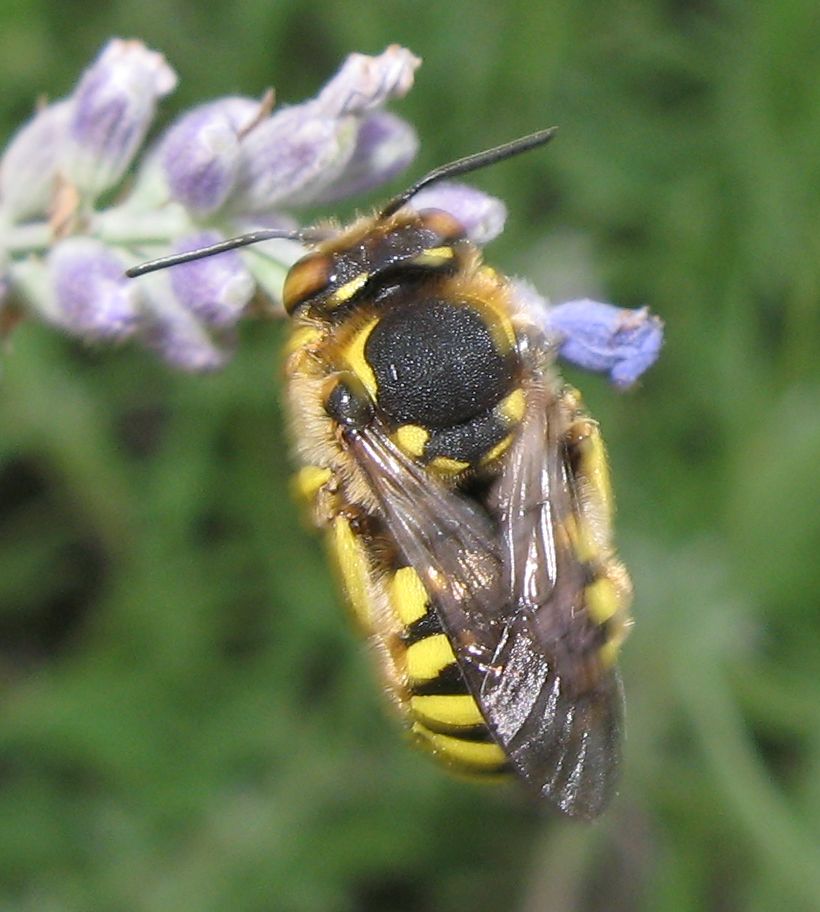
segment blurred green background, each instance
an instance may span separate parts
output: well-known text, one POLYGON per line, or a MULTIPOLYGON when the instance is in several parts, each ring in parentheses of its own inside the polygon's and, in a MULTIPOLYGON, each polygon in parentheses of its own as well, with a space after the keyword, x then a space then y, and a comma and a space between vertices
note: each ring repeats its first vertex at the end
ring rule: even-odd
POLYGON ((618 395, 598 378, 566 372, 582 389, 608 440, 619 501, 619 544, 636 580, 636 626, 623 655, 629 728, 621 795, 599 824, 580 826, 543 813, 516 791, 454 781, 406 745, 333 591, 318 541, 299 525, 287 494, 288 462, 276 382, 284 326, 260 322, 246 324, 239 356, 215 378, 175 376, 137 349, 90 353, 35 324, 22 325, 6 348, 0 402, 0 909, 33 912, 459 912, 599 910, 810 910, 820 904, 820 683, 818 535, 820 219, 820 7, 815 0, 491 3, 333 2, 114 2, 10 0, 0 9, 0 114, 4 138, 29 114, 37 94, 64 95, 108 35, 138 36, 167 55, 182 81, 161 112, 160 123, 195 102, 234 91, 254 95, 273 83, 282 102, 312 95, 352 49, 374 53, 397 41, 425 58, 414 91, 393 108, 417 124, 423 147, 414 172, 550 124, 561 124, 560 138, 547 149, 497 166, 472 180, 510 205, 508 229, 487 254, 504 271, 527 276, 554 299, 591 292, 628 307, 649 303, 668 325, 663 359, 632 394, 618 395))

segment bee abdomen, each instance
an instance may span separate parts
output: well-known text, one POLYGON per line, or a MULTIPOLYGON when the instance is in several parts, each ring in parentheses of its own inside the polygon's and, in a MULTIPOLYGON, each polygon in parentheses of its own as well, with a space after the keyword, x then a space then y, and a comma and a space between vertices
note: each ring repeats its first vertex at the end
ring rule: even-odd
POLYGON ((419 741, 446 765, 472 775, 495 775, 506 771, 508 765, 505 753, 492 737, 478 705, 469 690, 457 663, 453 649, 416 571, 409 567, 403 567, 394 574, 390 587, 392 607, 402 624, 397 647, 403 654, 407 677, 407 706, 412 722, 412 731, 419 741))

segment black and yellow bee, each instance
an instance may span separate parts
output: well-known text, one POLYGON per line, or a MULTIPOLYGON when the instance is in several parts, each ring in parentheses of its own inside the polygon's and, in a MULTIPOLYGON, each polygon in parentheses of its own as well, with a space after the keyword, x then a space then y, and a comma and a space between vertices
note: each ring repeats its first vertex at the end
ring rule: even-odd
MULTIPOLYGON (((347 600, 379 659, 387 688, 416 739, 449 767, 486 777, 511 772, 566 814, 588 819, 600 814, 612 793, 620 752, 622 691, 614 660, 629 625, 630 578, 613 553, 610 530, 612 503, 607 463, 597 424, 585 413, 578 393, 562 384, 555 367, 556 344, 523 305, 511 281, 488 266, 455 217, 438 210, 414 211, 407 205, 420 188, 547 142, 553 131, 543 132, 437 169, 391 201, 381 211, 313 244, 314 249, 291 268, 284 287, 284 305, 293 322, 285 362, 287 407, 299 468, 294 484, 317 527, 324 530, 347 600)), ((144 265, 136 273, 188 258, 191 254, 144 265)))

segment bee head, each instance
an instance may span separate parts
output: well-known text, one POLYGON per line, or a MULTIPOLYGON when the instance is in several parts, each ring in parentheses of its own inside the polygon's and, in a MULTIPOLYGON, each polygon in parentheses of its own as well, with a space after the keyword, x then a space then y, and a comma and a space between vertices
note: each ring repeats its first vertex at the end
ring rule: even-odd
POLYGON ((455 217, 441 210, 428 209, 418 212, 407 210, 385 217, 379 216, 363 219, 333 238, 320 244, 315 251, 302 258, 290 269, 284 285, 283 302, 288 315, 305 306, 317 317, 328 316, 361 298, 397 282, 403 282, 435 272, 450 272, 457 268, 460 250, 466 242, 464 227, 455 217))

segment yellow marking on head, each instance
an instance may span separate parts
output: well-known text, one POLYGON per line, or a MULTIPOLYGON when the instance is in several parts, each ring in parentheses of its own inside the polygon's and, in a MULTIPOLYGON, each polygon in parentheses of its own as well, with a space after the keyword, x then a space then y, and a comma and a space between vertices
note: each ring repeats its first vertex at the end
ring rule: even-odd
POLYGON ((410 645, 406 651, 406 660, 409 677, 414 681, 428 681, 433 679, 448 666, 456 661, 453 650, 446 635, 442 634, 435 634, 410 645))
POLYGON ((418 425, 407 424, 399 427, 395 433, 395 441, 400 448, 408 455, 414 457, 421 457, 430 434, 426 429, 418 425))
POLYGON ((450 457, 438 456, 431 460, 428 465, 428 469, 438 474, 449 476, 457 474, 469 468, 471 463, 448 458, 450 457))
POLYGON ((515 390, 502 400, 496 408, 496 412, 502 420, 509 425, 517 425, 524 418, 526 403, 524 390, 519 388, 515 390))
POLYGON ((290 334, 285 344, 285 355, 288 356, 303 349, 312 343, 320 340, 323 334, 322 330, 314 326, 303 325, 295 328, 290 334))
POLYGON ((469 741, 431 731, 419 723, 415 723, 412 728, 413 733, 442 761, 473 769, 477 772, 485 771, 490 772, 506 764, 507 759, 502 747, 492 742, 469 741))
POLYGON ((331 469, 314 466, 305 466, 296 473, 291 481, 292 491, 295 498, 311 505, 320 488, 332 477, 331 469))
POLYGON ((327 306, 333 308, 340 306, 348 301, 367 283, 369 276, 368 272, 364 272, 359 274, 335 290, 327 299, 327 306))
POLYGON ((427 612, 428 596, 420 577, 413 567, 405 567, 397 570, 390 582, 390 601, 401 622, 407 627, 424 616, 427 612))
POLYGON ((490 465, 498 459, 504 454, 511 444, 514 436, 509 433, 490 449, 481 459, 481 463, 484 467, 490 465))
POLYGON ((372 399, 376 400, 378 384, 374 373, 364 354, 364 350, 368 337, 378 322, 380 317, 375 317, 364 325, 348 343, 344 351, 344 356, 350 368, 359 379, 372 399))
POLYGON ((618 613, 621 606, 616 589, 610 580, 606 578, 600 578, 585 587, 585 602, 590 615, 593 621, 598 624, 603 624, 618 613))
POLYGON ((434 267, 442 265, 454 258, 454 250, 448 246, 438 246, 440 247, 429 248, 424 250, 419 254, 408 261, 408 265, 427 267, 434 267))
POLYGON ((470 694, 457 694, 455 695, 435 695, 411 696, 410 701, 411 710, 421 722, 433 729, 444 728, 459 728, 485 724, 483 716, 477 704, 470 694))
POLYGON ((343 516, 336 516, 329 537, 331 550, 349 604, 355 617, 365 629, 370 629, 371 610, 370 583, 371 574, 370 563, 366 550, 351 528, 349 523, 343 516))

